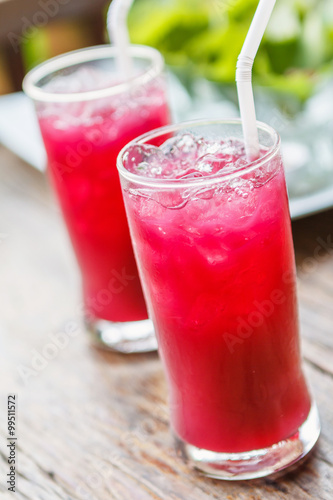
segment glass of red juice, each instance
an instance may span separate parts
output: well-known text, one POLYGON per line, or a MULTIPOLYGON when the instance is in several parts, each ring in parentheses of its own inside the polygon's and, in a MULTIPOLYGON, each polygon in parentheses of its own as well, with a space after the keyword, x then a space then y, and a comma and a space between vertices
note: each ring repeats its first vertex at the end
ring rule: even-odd
POLYGON ((143 352, 155 350, 157 346, 152 324, 148 316, 131 244, 116 165, 116 158, 122 147, 137 136, 150 130, 170 123, 166 92, 166 85, 163 73, 164 62, 159 52, 147 46, 130 46, 133 71, 130 79, 124 80, 118 68, 117 51, 113 46, 105 45, 71 52, 49 60, 33 69, 24 79, 23 89, 34 101, 40 127, 48 158, 48 173, 58 198, 82 275, 85 322, 94 339, 102 345, 121 352, 143 352))
POLYGON ((302 371, 299 336, 294 254, 287 194, 278 134, 266 124, 258 123, 261 151, 259 160, 250 162, 246 159, 241 122, 205 121, 165 127, 141 136, 124 148, 117 159, 132 240, 150 316, 153 321, 168 384, 171 424, 177 447, 192 466, 210 476, 230 480, 258 478, 286 468, 307 454, 318 439, 320 427, 317 409, 311 397, 302 371))

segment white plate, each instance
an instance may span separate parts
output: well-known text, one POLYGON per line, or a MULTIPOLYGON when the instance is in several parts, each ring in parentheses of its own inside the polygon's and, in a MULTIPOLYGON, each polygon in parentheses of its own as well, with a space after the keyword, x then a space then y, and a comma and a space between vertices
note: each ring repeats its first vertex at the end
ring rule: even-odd
POLYGON ((32 166, 41 171, 45 170, 46 160, 46 155, 33 106, 32 102, 22 92, 18 92, 2 96, 0 96, 0 142, 32 166))
POLYGON ((324 189, 301 197, 295 198, 290 198, 289 202, 290 208, 291 217, 293 220, 297 219, 323 211, 333 207, 333 184, 324 189))

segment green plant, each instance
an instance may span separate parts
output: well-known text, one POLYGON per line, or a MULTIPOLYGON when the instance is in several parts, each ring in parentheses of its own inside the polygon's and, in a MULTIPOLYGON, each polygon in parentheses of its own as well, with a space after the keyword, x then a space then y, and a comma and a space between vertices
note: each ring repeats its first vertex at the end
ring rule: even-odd
MULTIPOLYGON (((132 42, 154 46, 164 55, 168 64, 183 68, 192 76, 200 75, 212 81, 228 84, 234 83, 236 62, 258 2, 258 0, 154 0, 137 0, 130 14, 129 25, 132 42)), ((313 93, 317 83, 332 72, 333 46, 333 4, 331 0, 278 0, 254 65, 253 75, 255 84, 272 87, 275 91, 291 94, 303 102, 313 93)))

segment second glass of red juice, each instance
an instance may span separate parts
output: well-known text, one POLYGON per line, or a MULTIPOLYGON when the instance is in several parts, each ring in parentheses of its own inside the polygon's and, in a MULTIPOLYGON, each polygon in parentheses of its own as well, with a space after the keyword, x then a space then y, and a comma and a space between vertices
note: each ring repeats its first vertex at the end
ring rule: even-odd
POLYGON ((118 69, 116 48, 109 46, 99 46, 68 53, 50 60, 33 69, 24 79, 24 91, 34 100, 40 127, 48 157, 48 172, 58 197, 82 275, 84 308, 86 323, 94 338, 103 345, 122 352, 142 352, 156 349, 156 343, 153 328, 148 316, 131 244, 116 166, 117 155, 123 146, 140 134, 169 123, 169 113, 166 95, 166 86, 163 74, 163 60, 159 52, 151 48, 142 46, 130 46, 130 52, 133 69, 131 78, 125 80, 118 69))
POLYGON ((299 338, 294 255, 287 195, 278 134, 265 124, 258 124, 261 151, 259 160, 251 163, 246 157, 240 121, 227 122, 207 121, 165 127, 136 139, 120 153, 118 164, 130 228, 149 311, 154 323, 169 390, 171 424, 178 448, 191 465, 211 476, 224 479, 247 479, 259 477, 282 470, 307 454, 318 438, 319 428, 317 409, 309 394, 302 370, 299 338))

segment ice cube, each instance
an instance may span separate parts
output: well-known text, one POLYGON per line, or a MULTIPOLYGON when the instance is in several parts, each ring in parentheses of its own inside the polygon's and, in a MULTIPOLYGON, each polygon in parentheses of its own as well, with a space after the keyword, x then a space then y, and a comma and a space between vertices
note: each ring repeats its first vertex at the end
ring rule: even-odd
POLYGON ((158 177, 180 179, 193 179, 220 174, 220 173, 227 174, 231 173, 247 164, 243 145, 238 139, 231 139, 226 141, 206 140, 201 137, 196 137, 190 133, 184 133, 168 139, 165 143, 158 147, 150 145, 140 145, 132 146, 125 156, 125 166, 129 171, 149 177, 158 177))
POLYGON ((191 167, 190 168, 184 169, 183 169, 176 175, 175 176, 176 179, 191 179, 203 177, 203 176, 202 172, 196 170, 195 168, 191 167))
POLYGON ((197 164, 196 162, 195 168, 199 171, 207 175, 211 174, 212 175, 220 173, 227 174, 234 171, 237 167, 233 157, 229 156, 230 155, 224 156, 218 156, 211 154, 206 154, 198 159, 197 164))
POLYGON ((124 157, 124 165, 127 170, 134 173, 148 177, 160 177, 158 176, 168 177, 170 164, 160 148, 150 145, 134 145, 129 148, 124 157))
MULTIPOLYGON (((208 158, 204 157, 203 159, 196 164, 196 168, 201 172, 206 173, 212 173, 213 171, 213 166, 212 162, 209 161, 208 158)), ((207 155, 205 156, 209 156, 211 155, 207 155)))
POLYGON ((161 149, 166 156, 173 160, 178 159, 184 161, 190 158, 194 160, 196 158, 203 139, 195 137, 192 133, 183 133, 175 136, 167 140, 161 147, 161 149))
POLYGON ((117 84, 115 77, 115 75, 110 72, 103 71, 99 68, 93 67, 86 65, 87 66, 82 66, 68 74, 67 72, 61 73, 45 84, 44 89, 53 93, 75 93, 103 89, 117 84))
POLYGON ((201 140, 199 153, 198 157, 203 156, 209 154, 219 157, 223 157, 227 156, 234 157, 234 156, 241 157, 245 155, 245 151, 244 144, 239 140, 235 138, 224 140, 201 140))

